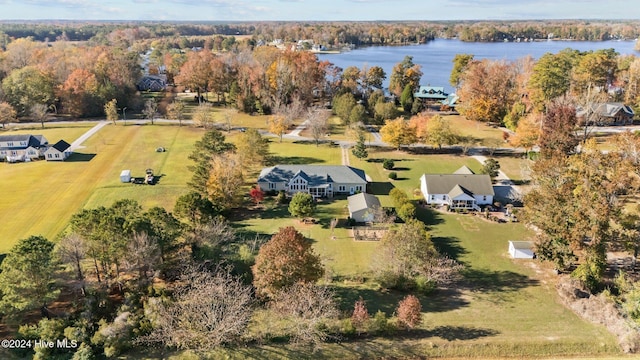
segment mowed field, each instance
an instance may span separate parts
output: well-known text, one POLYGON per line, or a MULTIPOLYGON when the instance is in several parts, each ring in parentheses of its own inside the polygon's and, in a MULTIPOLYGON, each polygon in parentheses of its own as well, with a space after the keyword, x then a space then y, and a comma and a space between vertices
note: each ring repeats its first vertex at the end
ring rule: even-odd
MULTIPOLYGON (((42 235, 52 240, 65 229, 72 214, 85 207, 108 206, 118 199, 129 198, 139 201, 145 208, 158 205, 171 209, 177 197, 188 191, 186 183, 190 177, 188 155, 192 150, 192 144, 202 136, 204 130, 187 127, 156 125, 113 125, 109 124, 85 142, 84 148, 80 149, 65 162, 50 162, 42 161, 14 164, 0 163, 0 187, 4 193, 0 200, 0 223, 2 227, 0 239, 0 253, 6 253, 17 240, 33 235, 42 235), (152 168, 156 174, 162 175, 157 185, 153 186, 120 183, 119 176, 122 169, 130 169, 133 176, 143 176, 146 168, 152 168), (154 152, 159 145, 168 150, 163 153, 154 152)), ((63 137, 69 144, 95 124, 84 124, 65 128, 54 127, 28 129, 12 132, 43 134, 52 144, 63 137)))

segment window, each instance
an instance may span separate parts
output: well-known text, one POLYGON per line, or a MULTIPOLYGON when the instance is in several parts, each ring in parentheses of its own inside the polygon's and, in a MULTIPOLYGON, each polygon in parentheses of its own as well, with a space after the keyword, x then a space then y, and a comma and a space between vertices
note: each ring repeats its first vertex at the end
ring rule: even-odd
POLYGON ((56 153, 55 156, 55 158, 59 158, 60 156, 60 154, 56 153))
POLYGON ((269 186, 268 184, 269 189, 276 189, 276 185, 275 183, 271 183, 270 181, 269 186))
POLYGON ((9 147, 13 147, 14 145, 14 143, 12 142, 8 142, 7 145, 9 147))
POLYGON ((347 191, 346 190, 346 186, 342 185, 340 185, 338 190, 341 192, 347 191))
POLYGON ((52 158, 52 154, 47 154, 48 159, 49 158, 52 158))
POLYGON ((431 195, 431 200, 435 200, 435 195, 431 195))
POLYGON ((486 201, 487 200, 487 196, 483 196, 483 201, 486 201))
POLYGON ((362 186, 356 186, 356 192, 362 192, 362 186))

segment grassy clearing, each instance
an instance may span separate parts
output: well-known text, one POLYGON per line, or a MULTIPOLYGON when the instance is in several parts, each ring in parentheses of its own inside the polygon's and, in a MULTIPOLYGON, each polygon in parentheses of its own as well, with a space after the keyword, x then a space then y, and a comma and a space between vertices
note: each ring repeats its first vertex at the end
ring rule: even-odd
POLYGON ((88 130, 97 124, 93 122, 83 122, 81 123, 77 123, 60 125, 56 124, 46 124, 44 129, 38 124, 30 124, 27 126, 22 125, 11 128, 12 129, 7 128, 5 132, 0 130, 0 135, 24 134, 43 135, 48 140, 50 144, 54 144, 58 141, 62 139, 70 143, 72 142, 88 130))
POLYGON ((460 135, 473 137, 483 143, 490 139, 493 141, 498 140, 503 143, 503 131, 498 128, 492 127, 484 123, 468 120, 464 117, 459 115, 444 116, 451 124, 451 128, 460 132, 460 135))
POLYGON ((530 168, 533 164, 533 162, 527 159, 510 157, 496 157, 500 165, 500 170, 504 172, 510 179, 516 182, 525 182, 530 180, 530 168))
MULTIPOLYGON (((42 161, 14 164, 0 164, 0 187, 6 190, 0 201, 0 221, 3 225, 3 235, 0 245, 0 253, 5 252, 19 239, 38 234, 53 239, 65 228, 72 214, 85 207, 108 205, 117 199, 130 198, 138 201, 145 207, 157 205, 171 209, 177 196, 187 191, 186 182, 191 177, 186 159, 191 150, 191 144, 201 137, 202 130, 187 127, 165 126, 118 126, 108 125, 88 140, 81 149, 64 163, 42 161), (144 174, 145 168, 153 168, 157 174, 164 174, 157 186, 138 186, 120 183, 119 176, 122 169, 131 169, 134 176, 144 174), (164 146, 169 150, 164 153, 155 153, 156 146, 164 146)), ((53 128, 41 133, 51 140, 56 138, 54 131, 76 138, 89 128, 53 128)))

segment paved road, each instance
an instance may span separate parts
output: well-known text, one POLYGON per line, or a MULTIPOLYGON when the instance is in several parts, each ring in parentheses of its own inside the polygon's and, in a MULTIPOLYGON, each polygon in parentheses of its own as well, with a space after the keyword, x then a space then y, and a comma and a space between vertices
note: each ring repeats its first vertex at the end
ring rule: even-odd
POLYGON ((101 121, 82 135, 77 139, 71 143, 70 149, 71 151, 75 151, 77 149, 82 148, 81 144, 85 142, 86 140, 97 132, 105 126, 109 124, 107 121, 101 121))

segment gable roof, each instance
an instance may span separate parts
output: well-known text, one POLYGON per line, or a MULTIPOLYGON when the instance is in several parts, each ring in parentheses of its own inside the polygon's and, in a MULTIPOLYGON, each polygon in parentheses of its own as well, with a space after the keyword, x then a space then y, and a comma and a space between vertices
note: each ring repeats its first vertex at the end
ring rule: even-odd
POLYGON ((469 196, 469 197, 473 198, 474 194, 469 190, 463 187, 458 184, 456 184, 449 192, 448 194, 449 198, 454 199, 464 194, 469 196))
POLYGON ((369 209, 375 207, 375 206, 380 207, 381 205, 379 199, 374 195, 366 193, 360 193, 347 197, 348 203, 348 208, 350 213, 365 209, 369 209))
POLYGON ((464 165, 461 167, 452 174, 464 174, 471 175, 475 174, 470 168, 465 165, 464 165))
POLYGON ((483 174, 424 174, 422 178, 425 183, 428 194, 449 194, 457 185, 475 195, 481 195, 492 196, 495 194, 493 188, 489 175, 483 174))
POLYGON ((447 99, 448 95, 444 90, 444 87, 420 86, 419 90, 413 94, 415 98, 433 99, 442 100, 447 99))
POLYGON ((61 152, 63 152, 67 150, 71 145, 65 141, 64 140, 60 140, 55 144, 51 147, 61 152))
POLYGON ((300 172, 306 174, 310 186, 315 186, 333 182, 334 183, 357 183, 367 184, 366 177, 364 170, 342 165, 277 165, 272 167, 263 168, 258 178, 258 182, 270 182, 274 183, 281 182, 287 182, 300 172))
MULTIPOLYGON (((635 114, 634 110, 630 107, 622 103, 616 102, 610 102, 608 103, 603 103, 595 104, 591 105, 591 111, 603 117, 614 117, 618 115, 621 110, 624 114, 624 115, 632 118, 635 114)), ((587 110, 583 108, 579 108, 576 114, 579 117, 583 116, 587 114, 587 110)))
POLYGON ((38 148, 49 143, 43 135, 17 134, 13 134, 11 135, 0 135, 0 142, 14 142, 14 146, 10 147, 3 147, 3 149, 24 149, 30 147, 38 148), (27 145, 20 145, 21 141, 23 143, 27 142, 27 145))

